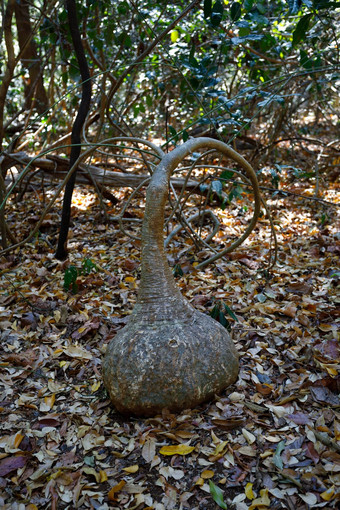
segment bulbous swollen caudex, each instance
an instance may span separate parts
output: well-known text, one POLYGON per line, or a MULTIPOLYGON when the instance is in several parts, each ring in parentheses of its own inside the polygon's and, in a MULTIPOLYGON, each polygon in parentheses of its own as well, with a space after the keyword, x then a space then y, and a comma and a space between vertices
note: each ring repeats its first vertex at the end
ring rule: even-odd
POLYGON ((237 379, 239 366, 237 351, 225 328, 209 316, 198 311, 181 295, 169 268, 164 250, 163 232, 165 203, 167 199, 170 176, 179 163, 190 153, 202 147, 218 150, 240 164, 246 172, 253 185, 255 200, 254 215, 246 233, 255 227, 260 206, 257 179, 250 165, 239 155, 223 142, 207 138, 191 139, 164 156, 153 175, 147 191, 145 211, 142 234, 141 279, 137 302, 127 324, 109 343, 103 364, 103 379, 111 400, 119 412, 150 417, 159 413, 165 408, 177 412, 193 407, 214 397, 237 379))

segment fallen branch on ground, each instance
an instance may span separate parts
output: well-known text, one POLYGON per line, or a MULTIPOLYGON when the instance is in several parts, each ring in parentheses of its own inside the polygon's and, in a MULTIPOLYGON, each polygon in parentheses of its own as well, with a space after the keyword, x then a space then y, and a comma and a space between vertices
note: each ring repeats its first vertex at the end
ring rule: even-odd
MULTIPOLYGON (((86 164, 80 164, 76 179, 77 184, 93 184, 92 179, 93 179, 100 185, 115 187, 127 187, 136 188, 144 181, 150 177, 149 175, 141 175, 130 173, 116 172, 109 170, 105 170, 97 166, 86 164), (90 172, 93 178, 89 176, 90 172)), ((46 158, 38 158, 32 161, 32 167, 41 169, 47 175, 56 178, 60 180, 64 179, 68 172, 69 160, 55 155, 51 155, 46 158)), ((5 164, 7 168, 19 165, 25 166, 29 164, 32 158, 25 153, 21 152, 5 156, 5 164)), ((186 189, 194 190, 200 194, 199 183, 194 180, 189 180, 186 184, 186 189)), ((182 178, 172 178, 171 181, 174 187, 178 189, 182 188, 186 180, 182 178)))

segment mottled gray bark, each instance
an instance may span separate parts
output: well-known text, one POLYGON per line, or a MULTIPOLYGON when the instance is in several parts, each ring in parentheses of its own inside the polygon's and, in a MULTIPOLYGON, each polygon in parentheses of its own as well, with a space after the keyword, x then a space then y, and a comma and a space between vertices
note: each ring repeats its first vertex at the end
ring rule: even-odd
POLYGON ((109 344, 103 364, 103 379, 113 404, 120 412, 149 416, 159 413, 164 407, 174 412, 195 406, 211 398, 234 382, 238 374, 238 354, 226 330, 214 319, 196 310, 181 294, 176 285, 165 255, 163 238, 164 210, 168 194, 170 176, 180 162, 192 152, 204 147, 218 150, 241 165, 252 183, 255 197, 254 215, 248 228, 240 239, 244 240, 255 226, 260 208, 260 197, 256 176, 251 166, 239 155, 224 143, 214 139, 199 138, 192 139, 165 155, 153 175, 147 191, 145 213, 142 231, 142 251, 141 280, 137 302, 128 323, 109 344))

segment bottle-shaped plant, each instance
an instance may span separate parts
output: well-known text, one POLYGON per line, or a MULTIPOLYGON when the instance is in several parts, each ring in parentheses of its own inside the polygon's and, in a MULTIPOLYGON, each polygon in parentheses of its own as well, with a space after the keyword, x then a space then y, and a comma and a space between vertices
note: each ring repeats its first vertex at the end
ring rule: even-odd
POLYGON ((234 382, 239 374, 238 354, 226 329, 209 316, 198 311, 182 296, 174 280, 165 255, 163 233, 165 205, 168 197, 170 176, 181 161, 192 152, 204 147, 217 150, 235 161, 242 166, 253 186, 255 201, 253 218, 241 239, 247 237, 255 225, 260 208, 260 200, 257 179, 252 167, 239 155, 223 142, 208 138, 192 139, 165 155, 153 174, 147 192, 142 234, 141 277, 137 302, 126 326, 113 338, 108 346, 103 365, 103 379, 113 404, 120 412, 138 415, 151 416, 161 412, 163 407, 176 412, 193 407, 213 397, 234 382))

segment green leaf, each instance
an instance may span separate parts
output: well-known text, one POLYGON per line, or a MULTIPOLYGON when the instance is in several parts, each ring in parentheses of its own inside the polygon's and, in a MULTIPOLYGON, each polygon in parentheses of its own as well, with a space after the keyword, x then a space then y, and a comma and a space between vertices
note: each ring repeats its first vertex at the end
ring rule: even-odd
POLYGON ((97 268, 96 264, 90 259, 84 258, 82 262, 82 273, 83 275, 87 275, 91 273, 92 270, 96 270, 97 268))
POLYGON ((208 189, 208 185, 206 184, 200 184, 199 188, 201 192, 201 193, 205 193, 208 189))
POLYGON ((255 11, 255 12, 249 14, 250 19, 258 25, 268 25, 269 23, 268 18, 265 16, 255 11))
POLYGON ((204 18, 206 19, 210 17, 212 12, 212 0, 204 0, 204 18))
POLYGON ((211 186, 212 190, 220 196, 221 196, 223 188, 222 184, 220 180, 214 180, 213 182, 212 180, 211 186))
POLYGON ((230 16, 232 21, 236 21, 240 18, 242 13, 241 8, 241 4, 238 2, 233 2, 230 9, 230 16))
POLYGON ((225 170, 221 173, 220 178, 220 179, 224 180, 228 180, 232 178, 233 178, 234 174, 234 172, 229 170, 225 170))
POLYGON ((175 266, 173 268, 173 273, 174 277, 180 277, 184 275, 182 274, 184 274, 180 264, 175 264, 175 266))
POLYGON ((281 454, 285 447, 285 441, 280 441, 277 446, 275 453, 273 457, 273 461, 276 467, 281 470, 283 469, 283 462, 281 458, 281 454))
POLYGON ((72 284, 73 291, 75 289, 77 277, 78 277, 78 271, 76 267, 71 265, 67 268, 66 269, 64 275, 64 288, 67 292, 72 284))
POLYGON ((234 313, 228 306, 229 305, 224 304, 225 312, 226 310, 227 314, 237 322, 239 322, 238 319, 234 313))
POLYGON ((213 308, 211 312, 210 311, 210 316, 213 318, 217 320, 220 312, 219 306, 216 303, 213 308))
POLYGON ((262 4, 259 2, 257 2, 256 7, 258 11, 262 14, 265 14, 266 10, 266 6, 262 4))
POLYGON ((171 136, 176 136, 177 134, 177 133, 176 129, 171 126, 168 126, 169 132, 171 136))
POLYGON ((228 196, 228 199, 230 203, 234 198, 237 198, 241 196, 242 188, 238 185, 233 185, 233 186, 228 196))
POLYGON ((88 465, 89 466, 94 467, 95 465, 95 460, 94 456, 85 456, 84 459, 84 463, 88 465))
POLYGON ((306 34, 308 30, 310 21, 313 15, 311 14, 305 14, 299 21, 293 33, 293 39, 292 44, 294 48, 297 44, 305 39, 306 34))
POLYGON ((222 19, 224 6, 221 0, 217 0, 214 5, 212 9, 211 16, 211 24, 215 27, 217 27, 220 23, 222 19))
POLYGON ((215 304, 213 308, 210 312, 210 316, 218 322, 229 331, 231 331, 231 327, 230 323, 225 316, 224 312, 221 309, 223 303, 221 302, 216 304, 215 304))
POLYGON ((188 140, 189 136, 188 132, 185 130, 183 130, 182 135, 183 142, 186 142, 188 140))
POLYGON ((224 501, 223 496, 223 491, 210 480, 209 481, 210 492, 214 500, 221 509, 227 510, 227 506, 224 501))
POLYGON ((231 327, 229 322, 222 311, 220 311, 217 319, 220 324, 229 331, 231 331, 231 327))
POLYGON ((245 0, 244 4, 244 8, 248 11, 249 11, 253 8, 254 0, 245 0))

